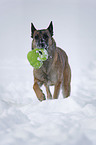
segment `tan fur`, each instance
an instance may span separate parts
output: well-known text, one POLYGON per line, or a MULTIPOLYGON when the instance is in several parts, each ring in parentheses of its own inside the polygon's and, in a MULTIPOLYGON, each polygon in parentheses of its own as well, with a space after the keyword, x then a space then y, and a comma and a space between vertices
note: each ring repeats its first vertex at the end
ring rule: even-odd
MULTIPOLYGON (((48 42, 48 52, 49 58, 44 62, 43 63, 42 67, 38 69, 34 69, 33 73, 34 75, 34 83, 33 88, 36 94, 37 98, 41 101, 46 99, 45 96, 40 88, 40 86, 44 85, 46 89, 48 99, 52 99, 52 96, 49 87, 50 86, 54 85, 55 86, 54 89, 53 99, 57 99, 59 95, 60 89, 62 86, 63 97, 65 98, 69 96, 70 96, 70 91, 71 85, 70 87, 71 77, 71 70, 68 62, 68 58, 66 52, 61 49, 57 47, 56 46, 55 40, 51 37, 50 38, 50 34, 48 30, 42 30, 42 35, 44 31, 45 32, 47 33, 49 37, 48 42)), ((33 49, 36 48, 36 41, 33 39, 32 45, 33 49)), ((35 36, 37 32, 39 36, 39 32, 36 30, 34 33, 35 36)), ((40 36, 41 37, 42 37, 41 33, 40 36)))

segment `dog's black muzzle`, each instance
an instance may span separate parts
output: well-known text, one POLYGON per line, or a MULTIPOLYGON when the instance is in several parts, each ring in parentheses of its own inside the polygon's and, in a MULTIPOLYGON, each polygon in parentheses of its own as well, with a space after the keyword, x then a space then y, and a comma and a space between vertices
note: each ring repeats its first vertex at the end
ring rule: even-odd
POLYGON ((40 48, 42 48, 47 50, 48 46, 46 43, 47 42, 38 42, 37 47, 38 48, 42 49, 40 48))

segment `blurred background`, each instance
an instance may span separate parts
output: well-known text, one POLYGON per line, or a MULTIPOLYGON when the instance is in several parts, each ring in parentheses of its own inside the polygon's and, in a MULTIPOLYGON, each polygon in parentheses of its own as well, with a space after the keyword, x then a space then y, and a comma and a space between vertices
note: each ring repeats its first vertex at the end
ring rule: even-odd
POLYGON ((91 61, 95 61, 96 55, 96 0, 0 0, 0 63, 1 69, 0 76, 0 80, 2 83, 16 80, 19 81, 23 81, 24 79, 28 80, 32 73, 32 69, 27 60, 27 54, 31 49, 31 22, 34 24, 37 29, 47 28, 51 20, 52 22, 53 20, 54 30, 54 36, 53 36, 58 46, 65 50, 67 54, 69 57, 69 62, 71 67, 73 79, 75 79, 76 74, 78 77, 78 70, 85 68, 87 67, 88 65, 91 70, 91 61), (23 68, 22 70, 20 69, 23 68))

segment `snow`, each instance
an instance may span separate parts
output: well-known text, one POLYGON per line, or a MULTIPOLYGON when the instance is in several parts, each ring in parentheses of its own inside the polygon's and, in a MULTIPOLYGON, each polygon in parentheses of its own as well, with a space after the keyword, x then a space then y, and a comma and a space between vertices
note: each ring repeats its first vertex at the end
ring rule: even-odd
MULTIPOLYGON (((96 0, 62 0, 58 1, 54 0, 40 0, 40 2, 35 0, 30 0, 26 1, 18 0, 15 1, 11 0, 0 0, 0 68, 0 145, 96 145, 96 0), (31 26, 31 21, 37 29, 45 29, 52 20, 53 24, 54 37, 57 45, 65 50, 68 56, 72 72, 71 95, 68 99, 63 99, 61 91, 58 100, 47 100, 39 102, 32 88, 34 80, 33 79, 33 68, 29 63, 27 59, 27 54, 31 49, 31 34, 30 30, 31 26)), ((44 93, 46 88, 42 87, 44 93)), ((53 94, 53 87, 50 88, 53 94)))
MULTIPOLYGON (((88 67, 84 68, 86 70, 79 70, 79 78, 77 77, 72 79, 72 92, 70 97, 66 99, 63 99, 61 91, 59 99, 55 100, 48 100, 40 102, 38 101, 32 88, 33 81, 32 68, 29 64, 27 60, 8 61, 7 60, 0 63, 0 70, 1 74, 3 74, 0 78, 0 144, 3 145, 27 145, 35 144, 44 145, 61 145, 65 144, 70 145, 86 145, 84 144, 91 145, 96 145, 96 98, 95 93, 96 79, 95 75, 96 71, 96 60, 91 65, 91 70, 88 65, 88 67)), ((41 89, 45 91, 44 88, 41 89)), ((50 89, 53 91, 53 88, 50 89)))

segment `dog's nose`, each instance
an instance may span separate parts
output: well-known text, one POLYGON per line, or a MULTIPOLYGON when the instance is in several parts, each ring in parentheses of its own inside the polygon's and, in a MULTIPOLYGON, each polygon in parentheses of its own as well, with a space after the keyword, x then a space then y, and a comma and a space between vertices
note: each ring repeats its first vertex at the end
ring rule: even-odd
POLYGON ((42 44, 43 40, 41 37, 41 42, 42 44))
POLYGON ((44 45, 45 44, 41 43, 41 47, 44 47, 44 45))

